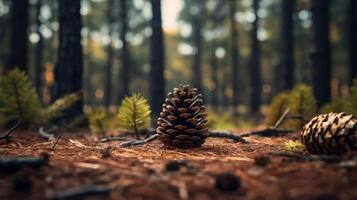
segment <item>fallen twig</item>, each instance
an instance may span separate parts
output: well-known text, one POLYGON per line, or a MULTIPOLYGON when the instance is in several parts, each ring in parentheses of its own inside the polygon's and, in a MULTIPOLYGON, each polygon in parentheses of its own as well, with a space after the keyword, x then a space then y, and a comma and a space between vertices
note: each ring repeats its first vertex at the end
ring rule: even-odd
POLYGON ((224 138, 231 139, 236 142, 246 143, 246 140, 244 139, 239 135, 233 134, 232 132, 226 131, 209 131, 208 133, 208 137, 220 138, 224 138))
POLYGON ((52 147, 50 148, 53 150, 54 150, 57 144, 62 136, 62 134, 60 134, 57 138, 52 147))
POLYGON ((275 129, 277 129, 286 118, 288 113, 289 113, 290 109, 291 108, 287 108, 281 116, 277 121, 273 127, 275 129))
POLYGON ((50 197, 50 199, 61 200, 76 199, 80 199, 84 197, 92 196, 93 195, 100 195, 105 196, 110 194, 111 189, 106 187, 90 185, 86 185, 88 186, 83 186, 79 188, 69 189, 61 191, 56 192, 56 194, 52 197, 50 197))
POLYGON ((124 147, 135 146, 145 144, 150 142, 158 138, 159 135, 158 134, 154 134, 149 137, 145 139, 141 140, 136 140, 123 142, 119 144, 119 146, 124 147))
POLYGON ((100 141, 102 143, 113 141, 127 141, 128 139, 127 137, 119 136, 107 136, 109 137, 104 137, 100 138, 99 142, 100 141))
POLYGON ((279 136, 283 134, 294 132, 294 130, 286 129, 278 129, 270 127, 262 130, 246 132, 241 134, 238 134, 242 137, 248 137, 252 135, 263 136, 267 137, 274 136, 279 136))
POLYGON ((7 131, 0 137, 0 140, 5 139, 7 140, 11 138, 10 134, 21 125, 22 122, 20 121, 18 122, 12 127, 7 131))
POLYGON ((50 141, 55 141, 56 139, 56 137, 52 134, 49 133, 44 130, 44 127, 40 127, 39 130, 39 134, 41 137, 46 139, 50 141))
POLYGON ((339 155, 328 155, 324 154, 320 155, 307 155, 295 153, 283 152, 279 152, 279 151, 277 152, 270 152, 271 155, 286 157, 294 159, 302 160, 307 161, 323 161, 327 163, 342 163, 348 161, 352 161, 357 160, 356 158, 346 157, 339 155))
POLYGON ((39 168, 42 166, 46 165, 48 162, 48 156, 49 155, 45 154, 39 157, 23 157, 7 158, 9 157, 4 158, 0 158, 0 171, 13 172, 14 172, 20 169, 24 166, 26 166, 34 168, 39 168))

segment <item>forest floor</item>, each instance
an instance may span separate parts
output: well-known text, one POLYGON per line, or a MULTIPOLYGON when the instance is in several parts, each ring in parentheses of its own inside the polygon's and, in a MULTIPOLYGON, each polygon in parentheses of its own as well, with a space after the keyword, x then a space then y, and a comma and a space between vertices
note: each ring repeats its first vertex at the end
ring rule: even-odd
POLYGON ((109 192, 104 194, 87 196, 82 199, 182 199, 197 199, 201 200, 218 199, 312 199, 326 200, 342 199, 350 200, 357 199, 357 166, 342 165, 319 160, 312 160, 274 155, 269 152, 280 151, 283 143, 297 135, 293 135, 282 137, 259 137, 253 136, 247 138, 248 143, 234 143, 225 139, 209 138, 201 148, 186 150, 172 150, 164 149, 158 140, 144 145, 128 148, 120 148, 117 142, 100 143, 96 137, 84 131, 80 133, 67 133, 62 136, 55 148, 51 149, 53 143, 43 139, 35 132, 28 132, 14 131, 11 141, 0 141, 0 157, 31 156, 38 156, 44 153, 49 154, 49 163, 39 169, 24 167, 15 172, 10 173, 0 172, 0 199, 61 199, 72 195, 72 199, 79 199, 79 196, 73 196, 78 191, 92 187, 96 187, 104 191, 109 188, 109 192), (231 176, 227 175, 222 179, 222 174, 229 173, 238 178, 238 182, 231 176), (256 157, 262 158, 260 164, 255 162, 256 157), (21 187, 21 185, 31 185, 31 187, 21 187), (268 157, 271 162, 264 163, 268 157))

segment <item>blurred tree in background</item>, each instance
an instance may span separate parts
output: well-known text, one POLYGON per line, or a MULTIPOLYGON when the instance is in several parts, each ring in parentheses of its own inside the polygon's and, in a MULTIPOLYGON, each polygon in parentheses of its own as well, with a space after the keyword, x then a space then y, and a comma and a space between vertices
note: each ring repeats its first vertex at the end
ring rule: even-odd
POLYGON ((86 111, 94 107, 105 107, 113 113, 122 99, 133 92, 139 92, 150 99, 154 115, 158 115, 165 92, 181 83, 187 83, 200 88, 209 107, 218 112, 228 111, 235 114, 264 111, 266 106, 277 92, 290 89, 297 84, 302 83, 311 84, 319 106, 335 99, 348 95, 350 82, 356 75, 356 1, 320 0, 272 0, 268 1, 250 0, 194 0, 160 0, 82 0, 76 6, 77 14, 76 19, 81 16, 83 20, 82 26, 76 26, 76 39, 64 40, 63 19, 73 16, 69 11, 64 12, 58 1, 37 0, 21 1, 0 0, 0 71, 17 66, 28 72, 45 104, 69 91, 82 90, 84 94, 84 107, 86 111), (173 13, 176 8, 175 28, 166 28, 168 14, 173 13), (84 49, 79 53, 80 48, 84 49))

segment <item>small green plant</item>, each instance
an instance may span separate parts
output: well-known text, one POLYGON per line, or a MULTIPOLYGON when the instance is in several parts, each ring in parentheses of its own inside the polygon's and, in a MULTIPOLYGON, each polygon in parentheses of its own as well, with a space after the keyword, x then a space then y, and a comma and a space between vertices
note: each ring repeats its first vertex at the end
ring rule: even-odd
POLYGON ((285 142, 282 147, 282 149, 286 152, 296 153, 303 152, 305 150, 305 146, 299 141, 288 140, 290 141, 285 142))
MULTIPOLYGON (((309 85, 301 84, 294 87, 289 96, 289 102, 288 106, 291 110, 291 114, 300 116, 305 120, 309 120, 316 115, 317 111, 317 106, 316 101, 313 94, 312 89, 309 85)), ((296 129, 300 129, 304 126, 304 121, 300 119, 296 119, 294 120, 290 120, 288 121, 289 127, 291 127, 296 129)))
POLYGON ((63 111, 67 109, 80 99, 81 97, 79 93, 70 94, 64 97, 57 100, 47 108, 43 106, 35 89, 28 77, 25 73, 18 69, 14 69, 7 72, 0 77, 0 112, 2 116, 2 121, 0 125, 5 125, 10 122, 15 121, 21 121, 23 125, 27 127, 31 125, 42 125, 47 123, 51 120, 57 117, 60 117, 63 111))
POLYGON ((26 74, 18 69, 13 70, 9 71, 2 76, 0 80, 0 97, 2 104, 0 110, 3 114, 6 122, 17 120, 21 120, 24 125, 37 124, 44 123, 43 106, 41 105, 39 97, 35 89, 26 74))
POLYGON ((103 134, 108 131, 110 131, 116 129, 112 122, 114 121, 114 114, 108 112, 103 109, 99 108, 96 108, 87 114, 88 119, 89 127, 92 133, 99 134, 103 134))
POLYGON ((139 132, 145 129, 150 127, 151 123, 151 117, 150 119, 151 110, 149 105, 146 99, 139 94, 133 94, 132 96, 128 97, 125 98, 122 102, 119 108, 118 115, 118 124, 121 129, 127 131, 133 131, 136 135, 137 139, 141 139, 140 138, 139 132))
POLYGON ((357 116, 357 79, 354 79, 353 84, 350 89, 350 94, 346 97, 334 100, 331 102, 325 105, 320 109, 320 113, 325 114, 325 113, 336 112, 345 112, 348 114, 352 114, 355 116, 357 116))
POLYGON ((302 119, 309 120, 317 113, 317 108, 316 101, 313 95, 312 89, 309 85, 301 84, 294 87, 292 91, 284 92, 278 94, 274 97, 272 102, 268 110, 265 121, 266 125, 270 126, 274 125, 279 118, 288 107, 290 110, 289 115, 293 115, 298 117, 301 119, 290 119, 285 121, 281 126, 287 128, 301 129, 304 124, 302 119))

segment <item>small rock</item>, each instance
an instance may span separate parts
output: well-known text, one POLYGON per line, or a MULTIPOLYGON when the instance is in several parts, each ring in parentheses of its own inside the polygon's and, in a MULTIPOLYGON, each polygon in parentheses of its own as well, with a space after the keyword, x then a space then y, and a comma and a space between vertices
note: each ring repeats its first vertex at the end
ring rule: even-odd
POLYGON ((223 173, 225 174, 220 174, 215 177, 215 188, 221 191, 228 192, 230 192, 235 191, 239 189, 241 185, 241 182, 239 177, 233 174, 229 173, 223 173))
POLYGON ((256 156, 254 159, 255 163, 253 163, 257 166, 261 167, 265 167, 269 164, 270 164, 271 161, 269 157, 268 156, 260 155, 261 156, 256 156))
POLYGON ((102 158, 106 158, 111 157, 111 150, 108 146, 108 148, 105 148, 100 150, 100 154, 102 158))
POLYGON ((185 167, 189 170, 192 170, 193 168, 189 162, 190 161, 184 160, 171 160, 173 161, 169 161, 166 163, 165 170, 168 171, 179 171, 181 167, 185 167))

